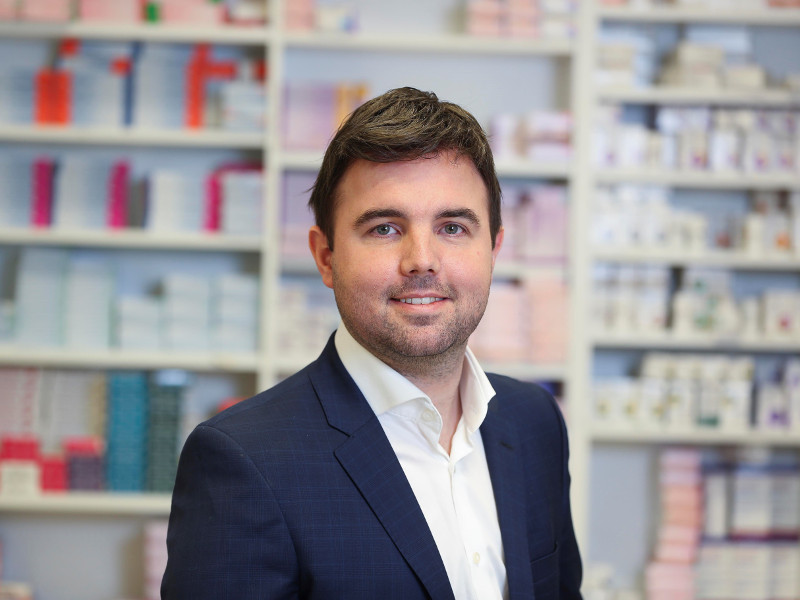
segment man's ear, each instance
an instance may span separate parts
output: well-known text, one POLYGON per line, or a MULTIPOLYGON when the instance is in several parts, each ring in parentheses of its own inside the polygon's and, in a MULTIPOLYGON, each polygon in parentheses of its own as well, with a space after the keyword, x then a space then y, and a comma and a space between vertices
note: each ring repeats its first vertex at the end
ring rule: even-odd
POLYGON ((327 287, 332 288, 333 284, 331 261, 332 261, 332 252, 327 237, 319 227, 315 225, 309 229, 309 247, 321 276, 323 282, 327 287))
POLYGON ((494 269, 495 262, 498 255, 501 249, 504 239, 504 228, 501 226, 495 238, 495 244, 492 250, 492 266, 494 269))

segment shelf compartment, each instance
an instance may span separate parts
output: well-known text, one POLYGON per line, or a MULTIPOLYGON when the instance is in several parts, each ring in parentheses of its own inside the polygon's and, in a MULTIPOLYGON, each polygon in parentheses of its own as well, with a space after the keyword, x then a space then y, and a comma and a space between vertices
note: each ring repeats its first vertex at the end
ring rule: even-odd
POLYGON ((24 367, 114 369, 144 369, 148 370, 177 369, 205 372, 223 372, 256 373, 260 361, 255 353, 197 353, 178 351, 158 350, 148 351, 144 350, 134 351, 117 349, 99 350, 86 350, 66 348, 48 349, 34 349, 3 345, 0 349, 0 365, 24 367))
POLYGON ((733 10, 727 11, 708 8, 678 7, 660 7, 656 6, 637 8, 608 6, 598 8, 596 14, 600 20, 634 22, 665 23, 710 23, 752 25, 773 26, 795 26, 800 25, 800 10, 788 8, 784 9, 769 9, 733 10))
POLYGON ((660 250, 633 247, 623 248, 596 248, 592 249, 592 256, 595 261, 619 263, 642 264, 658 263, 684 267, 698 265, 745 270, 770 271, 800 271, 800 255, 794 256, 790 254, 767 256, 750 256, 742 252, 732 251, 711 251, 700 253, 695 253, 676 250, 660 250))
POLYGON ((421 36, 412 36, 393 34, 365 33, 302 33, 290 32, 282 35, 288 49, 299 48, 338 50, 361 50, 430 53, 442 53, 476 55, 524 55, 569 56, 574 52, 574 45, 570 40, 484 38, 465 34, 453 34, 421 36))
POLYGON ((154 516, 169 516, 172 495, 160 493, 75 492, 65 492, 63 493, 43 493, 39 495, 24 496, 0 495, 0 513, 41 513, 64 514, 154 516))
POLYGON ((266 132, 251 133, 247 132, 231 132, 219 130, 166 130, 126 128, 88 128, 47 126, 0 125, 0 142, 29 143, 59 143, 81 145, 109 145, 132 146, 229 148, 260 150, 265 146, 266 132))
POLYGON ((722 352, 786 353, 800 353, 800 343, 796 340, 780 340, 776 341, 756 340, 741 340, 733 338, 680 337, 667 334, 660 335, 644 334, 619 335, 599 333, 594 335, 591 343, 597 348, 640 349, 679 350, 708 350, 722 352))
POLYGON ((649 444, 657 443, 664 444, 729 445, 749 445, 784 446, 800 448, 800 436, 795 432, 788 431, 784 432, 779 431, 771 432, 759 431, 729 432, 699 429, 670 431, 666 430, 650 430, 642 429, 636 430, 608 428, 596 426, 590 432, 592 442, 601 443, 649 444))
POLYGON ((21 39, 39 38, 75 38, 117 41, 124 40, 162 42, 210 43, 229 44, 240 46, 263 46, 269 43, 272 37, 272 31, 266 26, 242 26, 230 25, 208 26, 149 24, 91 23, 77 22, 41 23, 20 21, 0 23, 0 37, 21 39))
POLYGON ((658 105, 669 104, 735 106, 758 106, 780 108, 788 108, 800 106, 800 94, 787 90, 774 89, 760 90, 735 90, 722 88, 709 90, 686 87, 599 87, 597 94, 599 100, 607 102, 618 102, 634 104, 651 104, 658 105))
POLYGON ((0 244, 111 248, 169 250, 243 252, 257 253, 261 251, 261 238, 257 236, 238 236, 210 233, 168 232, 155 232, 136 230, 62 230, 56 229, 0 228, 0 244))
POLYGON ((800 189, 800 174, 792 173, 774 173, 770 174, 752 173, 720 173, 707 171, 693 172, 646 169, 617 169, 611 168, 600 170, 594 166, 595 172, 594 176, 596 183, 610 184, 615 183, 641 183, 663 185, 683 188, 706 189, 763 189, 767 190, 800 189))

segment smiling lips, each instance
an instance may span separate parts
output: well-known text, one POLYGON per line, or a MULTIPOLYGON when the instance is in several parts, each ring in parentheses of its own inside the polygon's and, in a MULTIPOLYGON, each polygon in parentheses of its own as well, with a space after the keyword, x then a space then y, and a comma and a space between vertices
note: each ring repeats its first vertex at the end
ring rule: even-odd
POLYGON ((403 298, 397 299, 402 303, 419 305, 417 304, 429 304, 441 301, 445 298, 437 297, 423 297, 421 298, 403 298))

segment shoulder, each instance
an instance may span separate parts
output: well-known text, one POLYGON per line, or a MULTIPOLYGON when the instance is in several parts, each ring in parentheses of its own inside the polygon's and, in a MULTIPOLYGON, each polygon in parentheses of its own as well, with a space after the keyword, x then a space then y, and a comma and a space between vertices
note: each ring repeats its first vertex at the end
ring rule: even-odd
POLYGON ((552 417, 560 410, 551 393, 538 384, 522 381, 507 376, 490 373, 486 373, 496 394, 492 401, 500 405, 504 411, 518 411, 552 417))
POLYGON ((314 424, 323 417, 318 400, 310 381, 308 366, 285 380, 268 389, 229 408, 203 422, 200 426, 216 429, 234 438, 246 437, 250 433, 261 436, 268 435, 272 432, 304 428, 314 428, 314 424))
POLYGON ((522 439, 534 439, 560 445, 565 441, 566 429, 561 409, 551 393, 541 386, 534 383, 521 381, 503 375, 487 374, 496 394, 490 403, 489 410, 513 424, 522 439))

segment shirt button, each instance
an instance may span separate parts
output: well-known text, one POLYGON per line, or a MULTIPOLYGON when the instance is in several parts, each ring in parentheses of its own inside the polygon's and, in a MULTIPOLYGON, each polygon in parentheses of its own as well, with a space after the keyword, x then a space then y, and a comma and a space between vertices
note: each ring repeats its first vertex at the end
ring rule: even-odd
POLYGON ((472 558, 474 564, 477 565, 480 563, 481 557, 479 553, 478 552, 474 552, 472 558))
POLYGON ((436 419, 436 415, 434 411, 430 410, 427 410, 423 411, 422 416, 423 421, 428 422, 432 422, 436 419))

